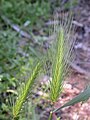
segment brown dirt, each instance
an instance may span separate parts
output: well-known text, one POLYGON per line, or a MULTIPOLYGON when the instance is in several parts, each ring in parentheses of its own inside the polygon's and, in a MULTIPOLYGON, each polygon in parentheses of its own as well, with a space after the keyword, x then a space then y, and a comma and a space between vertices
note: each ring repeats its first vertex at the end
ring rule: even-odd
MULTIPOLYGON (((59 97, 59 100, 56 104, 55 106, 56 108, 63 105, 64 104, 79 94, 86 86, 87 84, 88 86, 89 81, 86 80, 85 77, 79 74, 73 73, 68 79, 65 83, 64 91, 61 97, 60 99, 59 97)), ((83 103, 74 104, 76 105, 65 108, 56 114, 59 116, 61 116, 61 120, 90 120, 90 100, 88 100, 88 101, 82 104, 83 103)))

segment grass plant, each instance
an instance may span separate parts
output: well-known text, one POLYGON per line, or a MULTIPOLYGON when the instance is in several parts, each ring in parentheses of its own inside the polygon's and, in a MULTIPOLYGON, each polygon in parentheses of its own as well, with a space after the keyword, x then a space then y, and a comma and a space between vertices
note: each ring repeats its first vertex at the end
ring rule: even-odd
POLYGON ((63 87, 63 82, 66 76, 69 71, 69 63, 73 61, 74 59, 73 47, 75 43, 75 39, 72 38, 74 31, 74 29, 72 23, 72 14, 68 13, 65 14, 64 13, 62 17, 57 14, 55 15, 54 20, 54 24, 52 28, 53 29, 51 33, 52 34, 56 37, 55 38, 48 53, 49 57, 48 56, 48 61, 52 62, 51 63, 51 74, 52 80, 50 82, 50 98, 52 102, 56 102, 58 100, 59 96, 62 91, 63 87))
POLYGON ((20 111, 21 113, 21 109, 23 105, 23 104, 26 100, 28 96, 28 92, 29 93, 31 89, 38 74, 40 70, 41 66, 40 62, 39 64, 38 62, 32 73, 30 77, 23 88, 21 88, 22 90, 20 94, 19 92, 19 96, 16 101, 14 106, 13 107, 13 116, 14 120, 16 120, 18 118, 20 111))

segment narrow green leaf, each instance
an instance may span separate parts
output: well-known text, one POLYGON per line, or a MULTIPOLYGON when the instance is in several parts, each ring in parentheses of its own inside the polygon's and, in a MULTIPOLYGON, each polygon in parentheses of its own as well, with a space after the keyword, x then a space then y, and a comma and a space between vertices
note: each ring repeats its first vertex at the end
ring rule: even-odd
POLYGON ((51 110, 48 120, 52 120, 52 112, 51 110))
POLYGON ((73 105, 79 102, 82 102, 88 100, 90 96, 90 86, 88 87, 82 92, 77 96, 65 104, 59 108, 56 109, 52 112, 55 112, 65 107, 73 105))

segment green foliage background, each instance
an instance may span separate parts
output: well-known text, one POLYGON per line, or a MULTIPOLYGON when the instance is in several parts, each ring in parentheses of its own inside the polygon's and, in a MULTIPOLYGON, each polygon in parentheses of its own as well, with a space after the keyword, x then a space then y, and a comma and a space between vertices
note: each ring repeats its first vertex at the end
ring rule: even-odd
POLYGON ((16 0, 15 1, 11 0, 2 0, 0 9, 1 13, 2 14, 3 14, 8 17, 12 20, 13 20, 14 23, 17 23, 21 25, 28 20, 30 21, 30 27, 32 27, 32 25, 36 25, 40 24, 40 21, 42 24, 42 19, 46 19, 47 18, 49 14, 48 14, 50 10, 50 6, 49 2, 41 1, 43 2, 37 1, 39 0, 35 1, 23 0, 22 1, 16 0))

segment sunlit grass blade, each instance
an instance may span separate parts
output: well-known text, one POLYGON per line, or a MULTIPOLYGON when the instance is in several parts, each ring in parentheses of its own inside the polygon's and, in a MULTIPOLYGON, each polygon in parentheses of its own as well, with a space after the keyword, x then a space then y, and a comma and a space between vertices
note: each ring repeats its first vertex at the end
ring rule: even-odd
POLYGON ((39 63, 38 62, 32 73, 30 77, 27 81, 24 87, 20 89, 22 89, 21 93, 19 93, 19 97, 18 97, 14 106, 13 107, 13 118, 17 118, 20 112, 24 102, 25 102, 27 97, 28 97, 28 94, 32 88, 33 85, 37 76, 40 71, 41 67, 41 64, 39 63))

